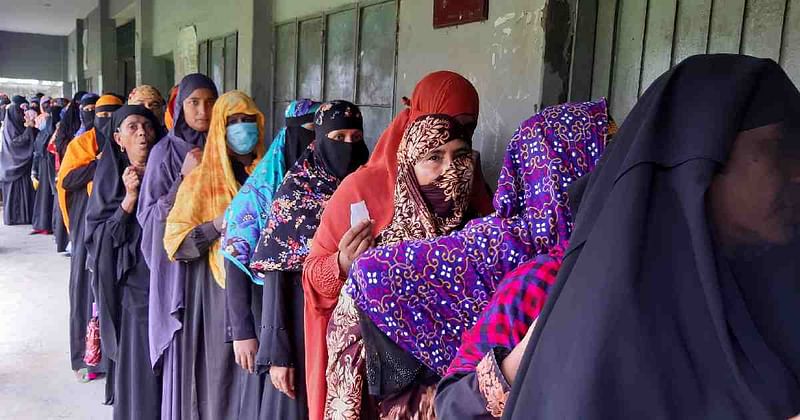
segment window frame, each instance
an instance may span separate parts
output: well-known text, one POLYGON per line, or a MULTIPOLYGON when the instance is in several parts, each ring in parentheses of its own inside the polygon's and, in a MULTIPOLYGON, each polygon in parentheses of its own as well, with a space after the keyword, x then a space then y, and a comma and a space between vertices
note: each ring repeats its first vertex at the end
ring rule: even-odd
POLYGON ((239 31, 237 30, 215 37, 206 39, 198 42, 198 72, 209 77, 211 72, 212 43, 215 41, 221 41, 223 46, 223 60, 222 64, 223 72, 223 90, 220 94, 229 91, 238 89, 239 49, 239 31), (235 85, 229 88, 225 85, 227 78, 226 76, 228 71, 226 64, 226 57, 228 52, 227 43, 227 39, 232 36, 235 37, 236 42, 234 66, 233 72, 234 76, 233 80, 235 85), (201 58, 201 52, 205 46, 205 68, 200 68, 201 58))
MULTIPOLYGON (((272 63, 271 99, 270 105, 274 113, 279 113, 283 115, 284 109, 275 106, 287 102, 284 98, 280 98, 276 96, 278 82, 277 71, 278 32, 279 28, 292 24, 294 28, 294 83, 292 87, 292 100, 297 99, 300 82, 299 71, 299 58, 301 35, 300 27, 303 22, 320 19, 322 28, 320 40, 321 46, 321 56, 320 97, 316 100, 325 100, 326 87, 328 20, 329 16, 348 11, 355 11, 354 34, 353 42, 354 50, 353 86, 351 98, 336 98, 350 101, 359 106, 388 109, 395 115, 397 108, 396 98, 397 80, 399 16, 399 0, 362 0, 321 12, 297 17, 279 22, 273 23, 272 63), (392 66, 392 86, 390 103, 386 104, 358 103, 360 89, 359 78, 362 63, 361 50, 361 22, 364 9, 369 7, 393 3, 393 15, 395 23, 394 32, 394 50, 392 66)), ((275 133, 274 118, 270 118, 268 124, 270 133, 275 133)))

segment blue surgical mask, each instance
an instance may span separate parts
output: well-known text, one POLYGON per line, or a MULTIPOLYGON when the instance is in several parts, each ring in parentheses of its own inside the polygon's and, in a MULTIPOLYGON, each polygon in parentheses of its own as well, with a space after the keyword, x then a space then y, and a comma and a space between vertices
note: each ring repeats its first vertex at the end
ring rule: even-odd
POLYGON ((259 140, 259 132, 257 123, 251 122, 244 122, 227 126, 226 132, 227 136, 227 143, 235 154, 246 155, 253 151, 259 140))

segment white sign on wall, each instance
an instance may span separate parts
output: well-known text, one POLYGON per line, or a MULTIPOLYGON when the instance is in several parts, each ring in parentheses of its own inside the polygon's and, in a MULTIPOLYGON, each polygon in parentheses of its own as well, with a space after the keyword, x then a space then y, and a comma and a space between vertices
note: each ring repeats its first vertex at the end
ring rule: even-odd
POLYGON ((198 71, 198 65, 197 61, 198 53, 198 47, 196 29, 193 25, 181 29, 178 34, 176 47, 173 54, 175 69, 175 83, 183 79, 184 76, 198 71))

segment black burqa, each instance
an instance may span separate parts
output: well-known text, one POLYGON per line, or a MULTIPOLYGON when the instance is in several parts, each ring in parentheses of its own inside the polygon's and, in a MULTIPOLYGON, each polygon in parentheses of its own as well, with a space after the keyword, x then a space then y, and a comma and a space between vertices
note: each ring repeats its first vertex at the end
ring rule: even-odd
MULTIPOLYGON (((604 419, 608 418, 695 419, 788 418, 800 413, 800 331, 797 310, 800 306, 800 273, 793 247, 764 246, 759 256, 749 260, 728 258, 716 244, 706 207, 706 193, 714 177, 724 167, 737 132, 774 123, 783 123, 784 135, 778 146, 796 157, 799 138, 795 127, 800 117, 800 95, 776 62, 744 56, 718 55, 691 57, 654 82, 628 116, 602 166, 592 174, 582 200, 571 242, 558 278, 528 346, 503 417, 510 419, 604 419), (780 266, 769 265, 769 259, 780 261, 780 266)), ((797 169, 797 160, 786 162, 797 169)))
POLYGON ((53 232, 53 209, 56 193, 55 170, 55 157, 47 151, 49 141, 55 131, 56 124, 60 121, 60 113, 62 108, 58 105, 49 108, 49 114, 46 119, 45 127, 39 132, 34 145, 34 173, 40 184, 35 195, 32 226, 34 230, 53 232))
MULTIPOLYGON (((130 165, 128 157, 114 141, 108 141, 103 150, 103 156, 98 163, 93 184, 93 192, 86 212, 86 244, 94 258, 90 267, 95 276, 101 335, 102 352, 110 360, 106 388, 108 401, 113 401, 113 419, 160 419, 161 381, 150 366, 148 336, 148 304, 150 272, 141 253, 141 229, 133 213, 127 213, 120 207, 126 193, 122 178, 123 171, 130 165)), ((116 129, 130 115, 140 115, 149 118, 155 129, 160 130, 160 125, 154 115, 142 105, 127 105, 114 113, 111 128, 116 129)), ((164 134, 158 131, 157 138, 161 138, 164 134)))
MULTIPOLYGON (((74 95, 72 100, 66 107, 60 122, 56 127, 54 141, 55 148, 57 155, 52 157, 60 162, 63 159, 68 145, 72 140, 79 129, 81 125, 79 104, 81 97, 87 93, 84 91, 79 91, 74 95)), ((69 237, 58 202, 59 198, 57 192, 54 197, 53 224, 54 237, 56 244, 57 253, 66 251, 69 241, 69 237)))
POLYGON ((31 177, 34 144, 38 130, 34 127, 24 127, 24 113, 19 103, 15 103, 8 106, 2 129, 2 143, 0 147, 0 186, 3 196, 3 220, 5 225, 22 225, 31 223, 35 194, 31 177))
MULTIPOLYGON (((93 279, 87 265, 90 256, 85 242, 86 210, 89 200, 87 192, 87 186, 94 178, 98 160, 93 160, 87 165, 73 169, 69 173, 63 174, 64 178, 62 184, 67 191, 67 207, 70 220, 69 237, 72 245, 71 256, 69 288, 70 296, 70 345, 72 369, 77 370, 86 367, 90 373, 102 373, 106 371, 107 358, 103 354, 103 359, 99 365, 95 366, 86 366, 83 360, 85 352, 85 337, 88 323, 93 314, 94 294, 92 288, 93 279)), ((111 137, 111 124, 105 124, 105 131, 95 130, 97 146, 103 148, 111 137)))

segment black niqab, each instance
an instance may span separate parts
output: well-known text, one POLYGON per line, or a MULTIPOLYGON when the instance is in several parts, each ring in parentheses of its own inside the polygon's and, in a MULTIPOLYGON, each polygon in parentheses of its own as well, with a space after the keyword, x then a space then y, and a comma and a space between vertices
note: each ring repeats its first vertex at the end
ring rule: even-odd
POLYGON ((210 89, 216 97, 218 93, 216 86, 212 80, 203 74, 195 73, 184 77, 180 83, 178 89, 179 89, 175 105, 175 124, 171 131, 171 134, 197 147, 203 148, 205 144, 207 132, 199 132, 189 127, 185 120, 183 106, 183 102, 197 89, 210 89))
POLYGON ((86 132, 94 128, 95 116, 95 110, 85 110, 84 107, 91 105, 95 105, 99 98, 97 94, 90 93, 83 96, 80 101, 80 118, 85 129, 86 132))
POLYGON ((285 118, 286 127, 284 153, 284 166, 287 171, 295 164, 305 152, 309 145, 313 142, 315 134, 314 131, 301 127, 305 124, 314 122, 314 114, 312 113, 298 117, 289 117, 285 118))
POLYGON ((341 180, 367 161, 369 156, 369 150, 363 140, 350 143, 330 139, 327 134, 337 130, 355 129, 363 130, 363 119, 359 108, 350 102, 339 100, 324 103, 315 114, 315 151, 316 157, 323 165, 327 172, 341 180))
MULTIPOLYGON (((787 126, 800 118, 800 93, 774 61, 734 55, 692 56, 657 80, 643 95, 619 131, 602 165, 591 175, 583 195, 569 249, 547 303, 528 346, 504 414, 506 419, 707 418, 788 418, 800 413, 800 336, 797 311, 800 306, 800 268, 797 263, 796 244, 768 247, 754 261, 724 257, 716 243, 706 207, 706 193, 714 177, 727 161, 733 141, 741 130, 782 122, 787 126)), ((797 143, 797 134, 784 132, 783 144, 797 143)))

